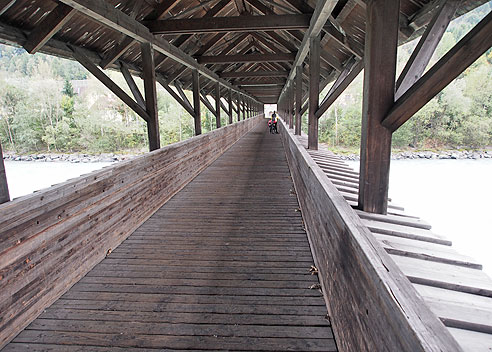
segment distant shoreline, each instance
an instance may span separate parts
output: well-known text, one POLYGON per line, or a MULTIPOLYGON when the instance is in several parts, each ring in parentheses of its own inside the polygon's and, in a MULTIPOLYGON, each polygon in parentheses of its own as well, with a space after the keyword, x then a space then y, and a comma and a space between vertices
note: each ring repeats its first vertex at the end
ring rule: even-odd
MULTIPOLYGON (((4 152, 3 158, 7 161, 50 162, 92 163, 101 162, 117 162, 132 159, 140 154, 125 154, 105 153, 94 155, 84 153, 68 154, 58 154, 50 153, 30 154, 22 155, 10 152, 4 152)), ((492 159, 492 150, 469 151, 445 150, 436 152, 426 151, 411 151, 399 152, 392 154, 391 159, 394 160, 419 159, 444 160, 445 159, 492 159)), ((343 160, 354 161, 361 160, 358 154, 344 154, 334 153, 343 160)))
MULTIPOLYGON (((455 159, 463 160, 464 159, 470 159, 474 160, 483 159, 492 159, 492 150, 470 151, 445 150, 443 151, 434 152, 428 151, 409 151, 393 153, 391 156, 392 160, 422 159, 438 160, 455 159)), ((343 160, 357 161, 361 159, 358 154, 335 154, 343 160)))
POLYGON ((124 154, 105 153, 97 155, 92 155, 84 153, 68 154, 57 154, 47 153, 33 154, 21 155, 10 152, 4 152, 3 159, 6 161, 40 162, 59 162, 82 163, 112 162, 117 162, 131 159, 137 156, 137 154, 124 154))

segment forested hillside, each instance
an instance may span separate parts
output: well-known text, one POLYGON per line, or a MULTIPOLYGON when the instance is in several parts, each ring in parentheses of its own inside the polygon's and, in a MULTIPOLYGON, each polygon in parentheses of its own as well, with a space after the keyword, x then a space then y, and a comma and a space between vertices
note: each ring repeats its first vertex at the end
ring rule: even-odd
MULTIPOLYGON (((458 147, 479 148, 492 145, 492 48, 433 99, 393 135, 393 146, 400 148, 410 147, 438 149, 458 147)), ((346 91, 321 118, 319 136, 320 140, 332 146, 348 147, 353 151, 358 150, 361 124, 363 74, 362 72, 346 91)), ((429 68, 465 35, 475 25, 492 10, 492 1, 453 21, 444 36, 428 68, 429 68)), ((398 53, 398 74, 402 70, 418 41, 418 39, 399 47, 398 53)))
MULTIPOLYGON (((57 152, 109 152, 129 150, 133 152, 147 149, 146 125, 143 121, 76 62, 41 54, 29 55, 23 49, 0 45, 0 139, 4 149, 21 153, 46 151, 57 152)), ((447 147, 483 147, 492 145, 492 51, 490 50, 394 134, 393 142, 396 147, 442 148, 447 147)), ((320 120, 319 140, 330 145, 358 149, 359 143, 362 102, 362 73, 320 120)), ((191 137, 193 133, 193 121, 190 115, 159 86, 158 94, 161 146, 191 137)), ((452 22, 436 52, 431 65, 441 57, 492 9, 492 1, 470 13, 452 22)), ((413 41, 399 48, 398 65, 401 71, 417 42, 413 41)), ((202 105, 202 117, 203 133, 215 128, 215 117, 202 105)), ((119 72, 109 72, 110 77, 131 94, 119 72)), ((224 125, 226 116, 222 114, 224 125)), ((142 82, 137 79, 142 89, 142 82)))

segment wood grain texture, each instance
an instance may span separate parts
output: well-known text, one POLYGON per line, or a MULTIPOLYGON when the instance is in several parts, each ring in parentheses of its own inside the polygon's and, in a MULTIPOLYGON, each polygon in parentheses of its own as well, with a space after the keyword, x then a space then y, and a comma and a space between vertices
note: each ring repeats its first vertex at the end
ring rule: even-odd
POLYGON ((3 153, 1 143, 0 144, 0 204, 3 203, 10 201, 10 197, 9 193, 8 184, 6 176, 4 163, 3 158, 3 153))
POLYGON ((112 351, 119 348, 173 350, 260 350, 337 351, 322 294, 310 286, 318 284, 317 276, 308 273, 313 261, 295 193, 279 135, 270 135, 264 123, 248 124, 251 118, 240 124, 256 126, 169 200, 123 242, 91 270, 57 301, 49 307, 7 346, 6 350, 27 351, 44 345, 47 350, 69 351, 78 346, 82 350, 92 350, 96 345, 112 351), (271 189, 270 179, 275 179, 275 190, 271 189))
POLYGON ((256 124, 263 121, 259 116, 176 144, 171 145, 126 162, 94 172, 4 204, 0 205, 0 309, 2 316, 0 323, 0 345, 4 345, 41 312, 81 278, 111 250, 115 248, 163 204, 256 124))
POLYGON ((376 240, 323 172, 309 156, 307 152, 294 136, 286 132, 285 124, 281 122, 280 127, 289 163, 314 257, 320 271, 320 278, 329 313, 334 323, 333 327, 339 349, 345 351, 461 351, 460 347, 443 325, 423 302, 405 276, 376 240))

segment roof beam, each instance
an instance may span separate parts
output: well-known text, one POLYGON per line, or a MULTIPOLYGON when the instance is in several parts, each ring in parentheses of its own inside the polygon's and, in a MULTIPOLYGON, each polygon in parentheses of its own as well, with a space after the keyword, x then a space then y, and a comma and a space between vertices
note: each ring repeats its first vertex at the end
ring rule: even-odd
POLYGON ((288 73, 285 71, 248 71, 246 72, 225 72, 218 74, 223 78, 231 78, 252 77, 287 77, 288 73))
POLYGON ((394 132, 409 119, 428 102, 467 68, 492 46, 492 12, 491 12, 478 24, 461 40, 450 50, 429 70, 402 95, 396 102, 382 122, 382 125, 394 132))
MULTIPOLYGON (((104 69, 108 67, 113 63, 123 54, 135 43, 133 38, 127 36, 118 44, 117 44, 107 53, 102 61, 100 66, 104 69)), ((162 19, 165 15, 169 11, 173 8, 178 4, 179 0, 165 0, 155 8, 150 14, 145 17, 145 19, 150 20, 158 20, 162 19)))
POLYGON ((152 21, 145 21, 143 22, 153 34, 193 34, 200 33, 239 32, 252 31, 305 29, 309 27, 310 15, 266 15, 264 16, 237 16, 227 17, 205 18, 152 21))
POLYGON ((256 86, 275 85, 279 85, 283 86, 285 84, 285 80, 281 80, 281 81, 274 79, 264 79, 257 81, 254 80, 238 81, 233 82, 237 85, 242 87, 247 86, 256 86))
POLYGON ((31 31, 24 46, 25 50, 30 53, 33 54, 38 51, 41 47, 69 21, 76 12, 73 8, 64 4, 60 3, 44 18, 38 26, 31 31))
POLYGON ((242 63, 265 62, 285 62, 294 61, 295 57, 295 53, 284 53, 280 54, 259 54, 237 55, 230 55, 208 56, 202 56, 197 59, 200 64, 229 63, 242 63))
POLYGON ((296 72, 296 67, 302 65, 309 51, 309 47, 310 39, 315 37, 319 34, 326 22, 336 4, 337 4, 338 0, 318 0, 315 10, 311 18, 310 24, 308 29, 305 33, 301 44, 298 50, 297 55, 290 73, 288 77, 288 81, 281 94, 282 95, 284 94, 287 87, 295 78, 296 72))
POLYGON ((17 0, 1 0, 0 3, 0 15, 4 14, 15 2, 17 0))
POLYGON ((236 91, 242 94, 246 93, 222 79, 221 79, 213 72, 207 68, 199 64, 190 56, 167 41, 153 36, 148 29, 142 24, 115 8, 110 3, 94 0, 62 0, 60 1, 82 12, 87 16, 100 23, 133 38, 139 42, 151 42, 154 50, 169 57, 175 61, 186 66, 197 70, 204 76, 236 91))

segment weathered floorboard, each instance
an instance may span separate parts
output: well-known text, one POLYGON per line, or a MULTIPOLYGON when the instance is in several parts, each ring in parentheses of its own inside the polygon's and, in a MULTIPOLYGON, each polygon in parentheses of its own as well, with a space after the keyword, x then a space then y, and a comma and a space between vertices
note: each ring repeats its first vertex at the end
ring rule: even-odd
POLYGON ((234 145, 156 212, 117 248, 113 248, 106 258, 49 307, 6 347, 5 351, 50 350, 58 351, 87 350, 151 349, 270 350, 337 351, 323 297, 317 288, 309 288, 318 284, 317 276, 310 274, 309 269, 314 263, 279 135, 270 135, 262 124, 234 145))

